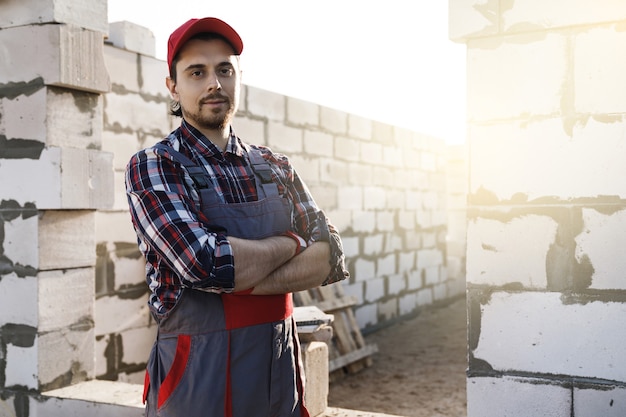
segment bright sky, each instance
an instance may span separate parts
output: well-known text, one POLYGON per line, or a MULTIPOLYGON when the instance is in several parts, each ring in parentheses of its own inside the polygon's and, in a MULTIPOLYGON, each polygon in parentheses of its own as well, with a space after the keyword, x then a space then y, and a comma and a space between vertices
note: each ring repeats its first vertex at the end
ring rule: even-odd
POLYGON ((211 16, 220 18, 234 27, 244 40, 242 59, 243 83, 290 96, 295 97, 383 122, 405 127, 455 143, 465 143, 465 45, 454 43, 448 39, 448 1, 368 0, 236 0, 218 1, 180 0, 108 0, 108 22, 127 20, 148 28, 155 34, 157 58, 165 59, 168 35, 188 19, 211 16))

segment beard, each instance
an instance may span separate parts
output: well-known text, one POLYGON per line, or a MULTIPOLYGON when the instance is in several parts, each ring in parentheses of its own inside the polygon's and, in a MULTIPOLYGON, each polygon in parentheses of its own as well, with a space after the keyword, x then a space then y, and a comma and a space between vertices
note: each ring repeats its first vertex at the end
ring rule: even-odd
POLYGON ((195 110, 191 110, 181 107, 183 117, 193 125, 201 129, 216 130, 221 130, 229 125, 235 113, 235 106, 233 102, 229 97, 220 95, 211 95, 202 99, 195 110), (204 105, 206 101, 218 99, 225 101, 226 106, 221 106, 217 108, 206 108, 204 105))

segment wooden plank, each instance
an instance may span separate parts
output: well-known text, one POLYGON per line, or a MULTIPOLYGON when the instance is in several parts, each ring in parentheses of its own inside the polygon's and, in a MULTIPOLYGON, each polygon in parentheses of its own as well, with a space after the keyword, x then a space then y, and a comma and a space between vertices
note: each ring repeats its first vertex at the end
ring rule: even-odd
POLYGON ((356 321, 352 307, 356 304, 356 297, 346 296, 340 283, 336 283, 327 286, 323 286, 294 294, 294 304, 299 305, 311 305, 315 306, 324 312, 331 312, 334 317, 332 324, 332 339, 328 342, 329 352, 329 363, 339 366, 330 374, 336 375, 340 368, 349 373, 355 373, 372 364, 371 352, 377 352, 377 347, 373 345, 366 345, 356 321))
POLYGON ((372 344, 371 344, 364 347, 346 354, 334 359, 329 362, 329 372, 332 372, 368 357, 378 352, 377 346, 372 344))
POLYGON ((353 296, 347 296, 341 299, 337 299, 327 300, 315 303, 314 305, 321 309, 322 311, 330 313, 339 310, 356 305, 357 299, 353 296))

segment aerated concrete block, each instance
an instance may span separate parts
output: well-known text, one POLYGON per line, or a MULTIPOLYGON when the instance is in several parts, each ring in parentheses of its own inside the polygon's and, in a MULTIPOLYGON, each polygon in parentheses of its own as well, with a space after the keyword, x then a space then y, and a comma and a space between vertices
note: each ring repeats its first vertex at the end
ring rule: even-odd
POLYGON ((5 348, 6 350, 6 355, 3 359, 7 362, 4 371, 5 378, 4 387, 25 387, 28 389, 35 390, 39 387, 37 378, 38 372, 38 351, 36 341, 34 345, 28 346, 17 345, 8 343, 5 348))
POLYGON ((35 416, 58 417, 108 417, 112 416, 121 417, 144 417, 145 406, 141 402, 143 389, 143 384, 134 384, 112 381, 99 381, 93 380, 46 392, 38 399, 31 398, 29 408, 35 416))
POLYGON ((282 95, 255 87, 247 86, 247 96, 245 96, 247 111, 257 117, 261 117, 266 118, 271 121, 282 122, 285 120, 286 106, 286 98, 282 95))
POLYGON ((257 120, 242 116, 238 113, 233 122, 233 127, 235 134, 245 142, 248 143, 258 145, 267 145, 267 140, 265 136, 265 128, 266 122, 261 120, 257 120))
MULTIPOLYGON (((10 262, 21 277, 28 274, 34 274, 38 266, 38 238, 38 220, 37 211, 26 214, 24 213, 11 219, 6 218, 6 213, 5 220, 0 223, 0 227, 4 231, 0 245, 3 249, 3 255, 6 261, 10 262), (23 239, 24 236, 28 236, 32 239, 23 239)), ((5 268, 2 273, 8 272, 5 268)))
POLYGON ((360 157, 361 153, 360 148, 362 142, 345 136, 336 136, 334 140, 334 154, 337 159, 341 160, 345 160, 355 162, 360 162, 360 157))
MULTIPOLYGON (((140 69, 140 91, 144 94, 154 97, 158 97, 159 99, 169 103, 170 95, 165 83, 165 79, 169 74, 166 62, 151 56, 141 55, 139 57, 140 69)), ((240 108, 242 108, 241 103, 240 104, 240 108)))
POLYGON ((315 126, 319 125, 319 105, 314 103, 290 97, 287 97, 286 107, 287 111, 287 121, 293 123, 300 125, 315 126))
POLYGON ((372 120, 352 114, 348 114, 348 136, 360 139, 370 140, 372 137, 372 120))
POLYGON ((131 22, 125 21, 109 22, 109 32, 108 41, 112 43, 115 47, 149 56, 155 56, 155 37, 151 30, 147 28, 131 22))
POLYGON ((567 381, 571 377, 594 378, 626 382, 626 365, 623 360, 626 354, 626 330, 624 326, 616 325, 626 313, 626 307, 624 303, 581 296, 534 292, 516 293, 496 292, 480 303, 480 323, 479 336, 475 332, 479 330, 470 326, 470 333, 479 338, 472 356, 483 361, 496 371, 512 371, 530 374, 535 373, 567 376, 567 381))
POLYGON ((7 324, 14 325, 24 325, 36 328, 38 323, 38 304, 37 289, 38 281, 36 277, 19 277, 14 273, 0 276, 0 294, 3 294, 4 300, 0 305, 0 328, 7 324))
MULTIPOLYGON (((376 214, 376 220, 377 230, 386 232, 391 233, 395 233, 395 211, 391 211, 389 206, 387 211, 378 211, 376 214)), ((394 247, 402 247, 402 245, 394 247)))
POLYGON ((511 36, 501 39, 485 38, 473 41, 468 50, 467 66, 468 106, 468 120, 475 122, 501 119, 518 118, 528 114, 539 115, 560 114, 561 110, 564 83, 569 71, 568 52, 568 37, 560 33, 550 33, 539 35, 533 33, 511 36))
POLYGON ((347 186, 342 188, 341 192, 338 197, 338 209, 344 209, 361 210, 363 207, 363 188, 361 187, 347 186))
POLYGON ((376 264, 376 276, 380 277, 393 275, 397 273, 397 258, 395 253, 391 253, 386 255, 378 257, 376 264))
POLYGON ((52 271, 43 271, 38 274, 38 290, 39 310, 38 331, 44 333, 76 326, 93 326, 95 287, 95 273, 94 268, 74 268, 70 269, 60 269, 52 271), (71 289, 72 302, 59 302, 67 297, 67 289, 71 289))
POLYGON ((39 267, 41 271, 71 268, 94 267, 96 259, 94 234, 95 222, 95 212, 88 210, 48 210, 42 212, 39 221, 39 267))
POLYGON ((354 278, 357 282, 362 281, 366 281, 375 278, 375 265, 374 261, 366 259, 358 258, 354 263, 354 278))
POLYGON ((381 277, 377 278, 373 278, 368 280, 365 284, 365 302, 374 302, 380 299, 385 296, 385 279, 381 277))
MULTIPOLYGON (((113 92, 106 95, 104 111, 105 118, 104 129, 113 131, 117 133, 130 131, 141 132, 148 132, 161 138, 165 137, 171 130, 170 120, 168 116, 168 105, 166 101, 155 101, 147 98, 139 94, 135 94, 127 91, 113 92)), ((153 143, 146 143, 145 146, 149 146, 153 143)))
POLYGON ((91 31, 75 26, 69 25, 48 24, 50 25, 36 25, 8 28, 0 31, 0 57, 0 74, 4 74, 2 82, 9 86, 38 82, 42 84, 100 93, 108 92, 110 88, 109 77, 103 60, 103 33, 91 31))
POLYGON ((0 15, 0 28, 17 26, 36 25, 48 23, 57 23, 70 24, 102 33, 106 33, 108 29, 107 16, 107 0, 84 0, 79 2, 70 0, 5 0, 2 4, 3 11, 0 15))
POLYGON ((609 212, 597 210, 592 208, 582 209, 582 216, 584 224, 583 229, 576 239, 576 258, 581 262, 588 260, 593 270, 591 277, 590 288, 606 290, 626 290, 626 282, 622 271, 626 270, 626 260, 621 249, 626 243, 626 209, 618 210, 619 206, 613 211, 609 212))
POLYGON ((302 357, 304 365, 305 378, 306 376, 304 399, 307 408, 311 416, 318 416, 322 414, 328 406, 327 401, 329 388, 328 365, 328 347, 326 343, 313 341, 302 345, 302 357))
POLYGON ((385 188, 381 187, 365 186, 363 189, 363 208, 366 210, 381 210, 387 208, 387 193, 385 188))
POLYGON ((281 121, 281 123, 270 121, 268 124, 268 140, 270 148, 280 153, 284 153, 290 155, 303 152, 303 130, 284 125, 281 121))
POLYGON ((484 285, 501 286, 511 283, 520 283, 526 288, 546 289, 548 283, 546 265, 550 248, 555 242, 558 226, 554 219, 549 217, 531 214, 513 218, 507 221, 481 218, 471 220, 468 224, 467 241, 467 280, 473 284, 484 285))
POLYGON ((318 158, 313 158, 303 155, 292 155, 289 159, 293 167, 300 177, 308 186, 320 183, 320 164, 318 158))
MULTIPOLYGON (((530 121, 492 124, 488 126, 471 126, 469 134, 472 142, 471 150, 470 193, 488 196, 484 203, 493 204, 507 202, 515 196, 518 204, 529 202, 542 197, 565 200, 606 196, 617 196, 623 199, 626 195, 626 178, 622 175, 623 161, 626 156, 626 143, 623 139, 626 128, 626 122, 599 117, 589 118, 583 123, 567 124, 559 117, 530 121), (599 140, 603 149, 611 151, 599 151, 599 140)), ((477 204, 476 197, 470 196, 470 203, 477 204)))
POLYGON ((320 127, 325 131, 332 133, 341 135, 345 135, 347 132, 348 123, 347 125, 348 114, 337 110, 322 106, 320 108, 320 127))
MULTIPOLYGON (((603 115, 606 122, 613 120, 622 120, 617 114, 626 112, 626 104, 623 99, 626 94, 626 83, 622 75, 626 70, 626 61, 622 52, 626 47, 626 34, 622 23, 585 30, 575 36, 574 58, 575 108, 580 113, 592 114, 597 118, 602 119, 603 115)), ((610 2, 605 0, 601 3, 613 3, 613 9, 618 8, 623 20, 626 19, 626 2, 610 2)), ((611 16, 611 22, 621 19, 616 16, 611 16)), ((596 10, 598 6, 594 5, 590 10, 596 10)))
POLYGON ((413 313, 419 305, 418 302, 418 297, 416 293, 410 293, 405 295, 404 295, 399 298, 399 303, 398 307, 399 311, 399 315, 402 316, 413 313))
POLYGON ((467 417, 500 417, 504 416, 511 417, 546 416, 555 417, 571 417, 571 389, 537 379, 512 377, 504 377, 500 378, 482 377, 468 378, 467 385, 467 417))
POLYGON ((132 226, 132 222, 128 211, 127 209, 123 211, 107 212, 98 211, 96 214, 96 242, 118 242, 137 244, 137 237, 132 226))
POLYGON ((585 26, 607 22, 613 22, 626 19, 626 3, 612 0, 602 0, 594 1, 592 6, 584 2, 573 2, 569 0, 554 0, 547 2, 540 0, 526 0, 522 2, 510 3, 506 10, 502 10, 502 16, 503 30, 507 32, 516 31, 535 31, 545 29, 551 29, 583 25, 585 26))
POLYGON ((334 150, 334 140, 332 135, 322 132, 308 130, 304 130, 304 152, 310 155, 317 155, 327 157, 332 157, 334 150))
POLYGON ((95 315, 96 335, 99 336, 108 334, 119 333, 125 330, 130 329, 143 328, 149 326, 151 317, 149 313, 148 303, 148 295, 144 294, 137 298, 125 298, 117 296, 106 296, 98 298, 95 303, 95 315))
POLYGON ((626 415, 626 388, 617 386, 609 386, 597 384, 588 384, 580 388, 575 387, 573 392, 574 414, 577 417, 595 417, 599 416, 606 417, 621 417, 626 415))
POLYGON ((497 34, 499 29, 500 21, 500 2, 491 0, 448 0, 449 8, 449 38, 456 41, 461 41, 473 37, 479 37, 497 34))
POLYGON ((370 304, 364 305, 360 304, 359 306, 354 309, 355 318, 360 329, 363 329, 371 325, 376 325, 378 322, 378 309, 376 304, 370 304))
MULTIPOLYGON (((139 73, 139 68, 137 64, 137 54, 106 43, 103 48, 104 63, 109 74, 111 83, 113 90, 120 89, 132 92, 139 92, 140 88, 139 83, 140 78, 139 73)), ((165 83, 165 74, 163 78, 163 86, 165 83)))
POLYGON ((93 325, 93 321, 84 320, 78 323, 68 323, 70 327, 38 335, 38 343, 39 355, 37 363, 40 388, 47 389, 58 388, 95 378, 95 360, 94 351, 95 337, 93 325))

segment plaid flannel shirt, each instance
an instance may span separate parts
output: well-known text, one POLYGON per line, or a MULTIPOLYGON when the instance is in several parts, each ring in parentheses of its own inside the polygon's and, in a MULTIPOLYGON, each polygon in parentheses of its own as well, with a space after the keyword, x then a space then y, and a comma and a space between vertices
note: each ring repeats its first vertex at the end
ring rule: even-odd
MULTIPOLYGON (((185 287, 218 293, 232 292, 234 288, 234 261, 231 247, 224 229, 211 223, 200 210, 200 200, 191 178, 184 167, 180 165, 165 151, 146 148, 132 156, 126 168, 126 190, 133 225, 137 234, 139 247, 146 260, 146 278, 151 293, 149 303, 156 313, 163 314, 173 308, 185 287)), ((274 180, 277 184, 281 195, 285 195, 293 203, 291 230, 311 243, 320 240, 329 240, 331 249, 331 271, 323 285, 345 279, 348 275, 345 266, 343 250, 338 233, 315 203, 307 188, 284 155, 273 153, 269 148, 244 144, 232 131, 227 147, 223 153, 197 130, 183 120, 180 127, 163 141, 206 169, 217 179, 219 191, 227 203, 257 201, 255 181, 244 149, 257 148, 270 163, 274 180)))

